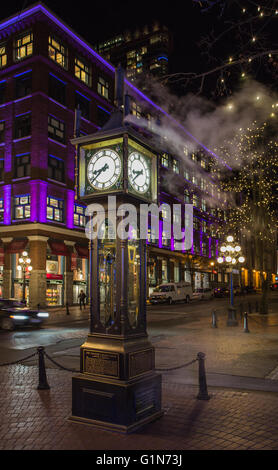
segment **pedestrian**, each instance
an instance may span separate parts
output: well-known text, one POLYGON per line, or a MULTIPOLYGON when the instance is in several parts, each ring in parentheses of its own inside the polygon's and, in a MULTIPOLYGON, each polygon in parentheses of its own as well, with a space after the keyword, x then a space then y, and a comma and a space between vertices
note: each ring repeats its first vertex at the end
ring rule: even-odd
POLYGON ((82 304, 85 310, 85 303, 86 295, 83 290, 81 290, 78 296, 79 300, 80 310, 82 310, 82 304))

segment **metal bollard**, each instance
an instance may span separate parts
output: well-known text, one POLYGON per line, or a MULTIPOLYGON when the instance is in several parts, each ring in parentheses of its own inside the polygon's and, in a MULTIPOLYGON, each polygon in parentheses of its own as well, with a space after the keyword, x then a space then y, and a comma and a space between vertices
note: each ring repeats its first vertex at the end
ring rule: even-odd
POLYGON ((197 358, 199 362, 199 392, 196 398, 200 400, 209 400, 210 396, 208 395, 206 379, 205 367, 205 363, 204 361, 205 357, 205 353, 200 352, 197 354, 197 358))
POLYGON ((39 357, 39 384, 37 388, 39 390, 45 390, 50 389, 50 388, 47 381, 45 366, 44 355, 44 347, 38 347, 37 350, 39 357))
POLYGON ((68 302, 66 302, 66 315, 70 315, 69 306, 68 302))
POLYGON ((218 327, 217 324, 217 318, 216 313, 213 309, 212 314, 212 328, 216 328, 218 327))
POLYGON ((245 333, 249 333, 248 324, 248 315, 247 311, 244 315, 244 330, 243 330, 245 333))

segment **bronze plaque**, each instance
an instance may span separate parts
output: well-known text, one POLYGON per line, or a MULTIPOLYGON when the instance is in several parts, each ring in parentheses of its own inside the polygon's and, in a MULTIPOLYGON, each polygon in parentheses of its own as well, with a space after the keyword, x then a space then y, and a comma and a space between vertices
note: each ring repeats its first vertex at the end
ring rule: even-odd
POLYGON ((97 351, 87 350, 83 350, 83 371, 88 374, 95 375, 99 375, 107 377, 119 377, 119 358, 118 354, 101 352, 97 351))
POLYGON ((135 377, 140 375, 153 369, 154 363, 154 349, 152 348, 151 348, 143 350, 132 353, 129 354, 129 376, 131 377, 135 377))

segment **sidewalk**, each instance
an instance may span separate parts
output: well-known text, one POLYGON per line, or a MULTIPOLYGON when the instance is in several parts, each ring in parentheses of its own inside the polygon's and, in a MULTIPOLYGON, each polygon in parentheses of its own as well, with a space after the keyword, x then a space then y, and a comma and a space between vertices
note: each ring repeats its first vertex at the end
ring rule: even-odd
POLYGON ((210 401, 200 401, 196 399, 197 387, 168 382, 163 376, 163 405, 164 417, 131 435, 122 435, 106 431, 97 430, 90 426, 74 423, 68 420, 71 414, 71 373, 54 369, 46 369, 50 390, 37 391, 38 371, 36 366, 15 365, 0 368, 0 379, 2 386, 2 396, 0 408, 0 450, 19 450, 140 450, 242 450, 253 449, 278 450, 278 394, 259 392, 250 392, 216 389, 209 387, 210 401))

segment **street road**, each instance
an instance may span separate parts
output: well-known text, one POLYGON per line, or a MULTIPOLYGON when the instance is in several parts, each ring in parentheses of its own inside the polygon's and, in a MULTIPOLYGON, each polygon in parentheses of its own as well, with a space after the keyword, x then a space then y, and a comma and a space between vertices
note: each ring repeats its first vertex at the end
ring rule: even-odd
MULTIPOLYGON (((22 328, 11 332, 0 330, 0 363, 16 361, 29 355, 39 346, 44 346, 50 356, 56 360, 61 359, 62 366, 78 369, 79 365, 79 349, 88 334, 89 320, 74 320, 72 315, 63 323, 50 323, 39 329, 22 328)), ((229 298, 222 299, 202 300, 195 300, 188 304, 183 303, 151 305, 147 307, 148 332, 151 342, 160 349, 161 358, 164 351, 173 349, 173 345, 163 344, 168 340, 180 339, 182 335, 196 329, 196 338, 201 336, 201 328, 211 329, 211 318, 212 310, 216 310, 219 318, 226 319, 229 298)), ((255 295, 250 295, 243 298, 236 297, 236 303, 251 301, 254 306, 259 297, 255 295)), ((271 297, 270 313, 278 309, 278 295, 272 292, 271 297)), ((35 363, 31 358, 26 364, 35 363)), ((191 338, 191 342, 195 340, 191 338)))

